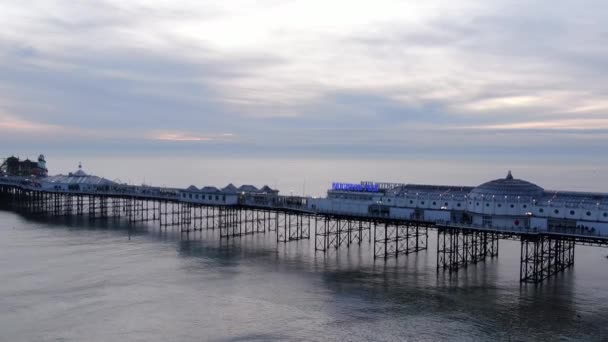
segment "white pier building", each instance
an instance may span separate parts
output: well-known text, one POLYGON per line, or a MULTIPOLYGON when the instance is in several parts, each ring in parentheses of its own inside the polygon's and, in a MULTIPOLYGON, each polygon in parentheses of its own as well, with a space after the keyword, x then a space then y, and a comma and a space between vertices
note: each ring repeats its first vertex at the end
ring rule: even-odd
POLYGON ((380 183, 364 182, 360 184, 348 184, 334 183, 332 189, 328 190, 327 198, 313 199, 309 202, 310 208, 321 212, 330 212, 348 215, 374 215, 393 218, 413 219, 486 228, 513 230, 530 230, 580 233, 594 235, 608 235, 608 193, 598 193, 548 190, 527 181, 514 178, 510 171, 505 178, 492 180, 476 187, 380 183))

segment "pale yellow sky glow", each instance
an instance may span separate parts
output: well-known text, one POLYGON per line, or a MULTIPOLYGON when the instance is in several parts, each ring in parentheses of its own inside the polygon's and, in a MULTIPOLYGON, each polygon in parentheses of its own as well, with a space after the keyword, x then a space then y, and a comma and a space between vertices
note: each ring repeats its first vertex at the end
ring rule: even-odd
POLYGON ((29 121, 6 115, 0 114, 0 131, 4 131, 5 133, 20 134, 18 133, 47 134, 56 134, 66 130, 62 127, 57 125, 53 125, 34 122, 29 121))
POLYGON ((561 130, 586 130, 601 129, 605 130, 608 129, 608 118, 596 119, 588 119, 570 119, 556 120, 536 121, 502 124, 488 125, 465 127, 471 129, 512 130, 515 129, 519 130, 526 129, 538 129, 561 130))
POLYGON ((154 132, 148 135, 151 139, 165 141, 170 141, 197 142, 216 142, 233 140, 237 137, 231 133, 207 134, 203 135, 191 132, 154 132))

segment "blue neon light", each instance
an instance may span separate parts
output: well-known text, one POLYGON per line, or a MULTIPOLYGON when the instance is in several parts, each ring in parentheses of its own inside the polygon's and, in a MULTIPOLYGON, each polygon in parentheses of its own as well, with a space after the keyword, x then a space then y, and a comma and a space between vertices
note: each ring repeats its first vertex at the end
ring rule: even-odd
POLYGON ((341 183, 336 182, 332 183, 332 190, 342 191, 363 192, 379 192, 379 186, 376 184, 362 184, 342 183, 341 183))

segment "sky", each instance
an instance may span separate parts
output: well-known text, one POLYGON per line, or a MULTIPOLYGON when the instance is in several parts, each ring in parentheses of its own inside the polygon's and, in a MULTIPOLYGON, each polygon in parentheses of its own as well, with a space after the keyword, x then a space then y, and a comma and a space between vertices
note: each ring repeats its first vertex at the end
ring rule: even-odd
POLYGON ((604 157, 608 143, 608 1, 451 1, 235 0, 228 1, 108 0, 63 0, 29 1, 3 0, 0 4, 0 140, 4 154, 35 154, 42 152, 61 154, 182 154, 290 156, 346 156, 350 158, 515 158, 567 160, 604 157))

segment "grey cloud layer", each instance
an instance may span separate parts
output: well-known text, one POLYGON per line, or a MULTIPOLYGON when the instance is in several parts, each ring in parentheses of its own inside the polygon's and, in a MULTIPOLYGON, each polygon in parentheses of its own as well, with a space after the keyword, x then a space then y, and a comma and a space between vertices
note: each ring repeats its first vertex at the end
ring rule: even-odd
MULTIPOLYGON (((5 131, 0 139, 26 146, 52 140, 64 149, 76 139, 100 150, 130 145, 134 150, 164 148, 205 149, 210 142, 222 145, 222 151, 248 152, 252 147, 268 153, 330 153, 373 154, 433 153, 470 154, 514 153, 527 146, 526 153, 545 153, 562 156, 597 153, 608 141, 608 80, 608 29, 603 21, 608 5, 599 1, 578 2, 542 1, 532 5, 516 2, 481 3, 479 12, 442 12, 416 23, 411 16, 402 20, 375 18, 370 24, 319 31, 270 25, 267 42, 243 41, 228 47, 222 46, 223 30, 190 30, 179 23, 224 23, 217 28, 232 27, 245 33, 251 24, 235 21, 257 5, 245 1, 242 9, 223 8, 201 2, 182 7, 148 3, 88 2, 75 5, 70 1, 25 4, 9 1, 0 6, 0 16, 7 24, 0 36, 0 129, 5 131), (225 132, 232 134, 230 139, 221 138, 225 132)), ((279 6, 277 2, 267 3, 269 9, 279 6)))

